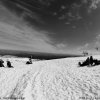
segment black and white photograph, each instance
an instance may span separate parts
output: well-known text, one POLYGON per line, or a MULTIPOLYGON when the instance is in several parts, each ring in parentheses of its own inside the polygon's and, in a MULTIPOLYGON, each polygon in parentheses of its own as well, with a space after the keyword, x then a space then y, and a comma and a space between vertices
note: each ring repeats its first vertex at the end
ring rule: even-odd
POLYGON ((0 0, 0 100, 100 100, 100 0, 0 0))

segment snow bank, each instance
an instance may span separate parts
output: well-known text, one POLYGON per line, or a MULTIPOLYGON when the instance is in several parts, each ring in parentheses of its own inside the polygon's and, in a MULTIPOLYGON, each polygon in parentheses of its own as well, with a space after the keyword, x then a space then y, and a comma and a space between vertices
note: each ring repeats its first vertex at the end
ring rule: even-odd
MULTIPOLYGON (((69 58, 53 60, 45 61, 34 62, 32 65, 26 65, 25 62, 28 59, 23 59, 11 58, 10 60, 13 64, 14 68, 8 69, 10 68, 0 68, 0 100, 44 100, 99 100, 100 98, 100 66, 90 67, 92 68, 86 67, 78 67, 78 62, 81 61, 82 61, 87 58, 85 57, 79 57, 75 58, 69 58)), ((100 56, 94 56, 95 58, 100 59, 100 56)), ((6 61, 6 58, 1 58, 5 61, 6 61)))

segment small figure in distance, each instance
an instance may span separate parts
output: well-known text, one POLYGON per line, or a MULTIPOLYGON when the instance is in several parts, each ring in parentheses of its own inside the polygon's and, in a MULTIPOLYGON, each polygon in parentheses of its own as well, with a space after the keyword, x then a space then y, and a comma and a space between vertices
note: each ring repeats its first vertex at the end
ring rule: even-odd
POLYGON ((0 67, 4 67, 4 63, 3 65, 4 62, 1 58, 0 61, 0 67))
POLYGON ((90 61, 89 57, 88 57, 85 62, 87 66, 88 65, 89 66, 90 65, 90 61))
POLYGON ((30 57, 29 60, 30 64, 32 64, 32 59, 30 57))
POLYGON ((26 64, 32 64, 32 62, 31 61, 27 61, 26 64))
POLYGON ((85 66, 91 67, 92 66, 100 65, 100 60, 94 59, 93 60, 93 56, 90 56, 90 59, 89 57, 83 62, 81 63, 80 61, 78 64, 80 67, 85 66))
POLYGON ((82 67, 84 65, 80 62, 77 64, 82 67))
POLYGON ((90 65, 90 61, 89 56, 83 63, 79 62, 78 65, 82 67, 83 66, 89 66, 90 65))
POLYGON ((25 63, 27 64, 32 64, 32 56, 28 59, 30 60, 25 63))
POLYGON ((94 67, 96 65, 100 65, 100 60, 94 59, 93 63, 94 61, 94 67))
POLYGON ((93 56, 90 56, 90 65, 92 66, 94 62, 93 56))
POLYGON ((13 66, 12 66, 10 61, 8 59, 7 61, 7 67, 9 68, 13 68, 13 66))

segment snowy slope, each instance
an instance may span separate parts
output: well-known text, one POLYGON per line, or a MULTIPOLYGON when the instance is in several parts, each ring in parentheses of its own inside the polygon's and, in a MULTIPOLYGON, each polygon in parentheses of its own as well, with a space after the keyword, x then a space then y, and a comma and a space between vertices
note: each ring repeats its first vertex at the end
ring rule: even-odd
MULTIPOLYGON (((8 59, 11 61, 14 68, 0 68, 0 100, 44 100, 99 100, 100 98, 100 66, 90 67, 92 68, 86 67, 78 67, 78 61, 82 61, 86 59, 86 57, 79 57, 75 58, 69 58, 53 60, 45 61, 37 61, 32 63, 34 64, 30 65, 26 65, 25 63, 27 60, 27 58, 1 58, 5 61, 8 59)), ((94 56, 95 58, 100 59, 100 56, 94 56)), ((6 67, 6 62, 5 65, 6 67)))

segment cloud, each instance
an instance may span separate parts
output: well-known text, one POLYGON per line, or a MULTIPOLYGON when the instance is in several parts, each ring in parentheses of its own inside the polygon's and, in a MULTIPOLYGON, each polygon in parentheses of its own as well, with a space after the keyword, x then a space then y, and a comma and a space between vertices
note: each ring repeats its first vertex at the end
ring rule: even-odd
POLYGON ((25 26, 22 28, 18 28, 9 24, 2 22, 0 22, 0 49, 4 49, 19 50, 32 51, 37 52, 41 52, 56 53, 70 53, 71 55, 71 50, 68 50, 68 48, 67 44, 62 43, 58 43, 56 45, 50 37, 49 38, 48 32, 42 31, 38 31, 34 29, 32 29, 26 26, 25 28, 25 26))
POLYGON ((22 0, 23 1, 17 1, 5 0, 1 0, 0 5, 1 10, 2 8, 8 10, 10 10, 8 11, 14 14, 19 17, 19 18, 24 20, 28 22, 27 23, 31 24, 32 26, 32 23, 36 24, 34 23, 39 23, 43 24, 44 22, 41 18, 40 14, 34 10, 32 9, 36 9, 33 7, 35 6, 31 4, 33 3, 28 4, 28 3, 22 0))
POLYGON ((56 43, 56 47, 60 49, 64 49, 63 50, 67 48, 67 44, 61 43, 57 44, 56 43))
POLYGON ((77 51, 81 52, 86 51, 89 49, 89 45, 91 44, 87 43, 81 46, 79 46, 77 47, 77 51))
POLYGON ((86 51, 90 54, 100 54, 100 34, 97 34, 97 35, 92 42, 84 44, 85 45, 79 46, 77 47, 76 50, 77 51, 81 53, 84 51, 86 51), (98 48, 98 52, 97 49, 96 48, 98 48))
POLYGON ((95 42, 95 47, 99 47, 100 49, 100 34, 97 34, 96 38, 94 44, 95 42))
POLYGON ((90 8, 95 9, 97 8, 99 3, 100 3, 100 0, 82 0, 83 3, 88 4, 90 8))
POLYGON ((93 9, 94 10, 98 8, 99 6, 100 8, 100 0, 82 0, 83 3, 89 6, 87 8, 88 13, 91 13, 93 9))
MULTIPOLYGON (((55 42, 51 36, 50 35, 52 34, 44 30, 41 30, 34 25, 34 21, 31 27, 31 24, 27 23, 28 22, 24 20, 24 17, 28 15, 29 14, 30 14, 28 10, 27 12, 27 9, 22 6, 19 8, 23 7, 22 8, 26 10, 24 11, 26 12, 22 13, 21 17, 16 15, 17 14, 13 13, 6 8, 4 6, 0 5, 0 14, 1 12, 0 17, 0 49, 5 49, 22 50, 28 51, 41 52, 58 53, 66 53, 75 54, 77 52, 76 49, 69 48, 71 47, 66 43, 60 42, 56 41, 56 44, 55 42)), ((36 13, 33 13, 32 18, 33 18, 40 21, 41 19, 38 18, 36 13)), ((30 15, 29 15, 30 17, 32 16, 30 15)), ((66 23, 69 24, 71 23, 66 23)), ((17 6, 19 6, 18 4, 17 6)))
POLYGON ((44 35, 43 33, 38 31, 34 29, 31 29, 26 26, 27 27, 23 27, 23 29, 19 29, 14 26, 11 25, 6 23, 0 22, 0 42, 2 46, 0 46, 0 48, 4 49, 3 48, 4 46, 2 45, 5 45, 6 48, 15 49, 14 47, 15 47, 20 50, 27 50, 41 52, 56 52, 56 50, 54 46, 50 44, 51 42, 50 38, 49 38, 47 34, 46 36, 44 32, 44 35))
POLYGON ((95 9, 97 8, 99 3, 100 3, 100 0, 91 0, 92 2, 90 6, 90 8, 95 9))
POLYGON ((9 24, 2 22, 0 22, 0 49, 4 49, 19 50, 38 52, 41 52, 56 53, 68 54, 67 53, 73 54, 73 52, 72 51, 68 49, 68 45, 63 43, 57 43, 57 44, 53 42, 52 37, 51 39, 48 33, 49 32, 44 31, 40 31, 35 29, 30 28, 26 26, 22 27, 23 28, 18 28, 9 24))
POLYGON ((23 18, 19 18, 19 17, 12 13, 4 7, 2 6, 0 6, 0 14, 1 12, 0 17, 0 49, 4 49, 19 50, 32 51, 37 52, 41 52, 58 53, 63 53, 64 51, 65 46, 66 48, 65 44, 61 43, 59 44, 55 44, 52 39, 49 35, 50 35, 50 33, 43 30, 40 30, 34 26, 34 28, 32 25, 32 27, 23 20, 23 18))

